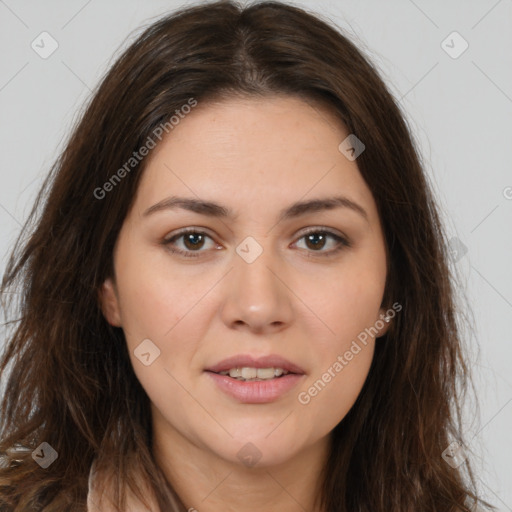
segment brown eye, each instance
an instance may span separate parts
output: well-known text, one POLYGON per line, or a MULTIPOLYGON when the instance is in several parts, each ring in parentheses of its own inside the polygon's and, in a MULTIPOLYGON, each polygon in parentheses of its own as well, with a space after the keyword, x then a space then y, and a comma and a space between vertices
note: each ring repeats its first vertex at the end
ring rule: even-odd
POLYGON ((180 232, 169 238, 164 240, 161 242, 170 252, 185 256, 186 257, 198 257, 207 250, 203 250, 207 239, 214 241, 211 237, 205 233, 194 229, 189 229, 180 232), (183 240, 181 244, 178 244, 181 238, 183 240))
POLYGON ((309 234, 305 236, 306 244, 309 248, 314 250, 321 249, 325 246, 326 238, 324 233, 319 232, 317 233, 309 234))
POLYGON ((188 248, 186 249, 195 250, 200 249, 204 244, 204 238, 203 234, 199 233, 188 233, 183 235, 184 245, 188 248))
POLYGON ((351 245, 347 239, 329 231, 321 230, 317 228, 303 235, 299 240, 305 240, 306 249, 309 253, 313 253, 314 256, 329 256, 336 253, 345 247, 350 247, 351 245), (329 245, 329 240, 334 240, 335 244, 331 243, 331 249, 324 250, 325 247, 329 245))
MULTIPOLYGON (((308 256, 332 256, 341 250, 345 247, 350 247, 351 245, 347 239, 332 232, 316 228, 305 234, 300 237, 299 241, 305 240, 306 245, 305 249, 308 256), (331 245, 331 249, 323 250, 328 247, 330 241, 335 241, 331 245)), ((188 229, 178 233, 171 237, 160 242, 171 252, 186 257, 199 257, 203 253, 208 252, 205 246, 207 239, 214 241, 207 233, 194 229, 188 229), (183 243, 179 244, 180 239, 183 243)), ((209 248, 216 248, 214 244, 209 248)))

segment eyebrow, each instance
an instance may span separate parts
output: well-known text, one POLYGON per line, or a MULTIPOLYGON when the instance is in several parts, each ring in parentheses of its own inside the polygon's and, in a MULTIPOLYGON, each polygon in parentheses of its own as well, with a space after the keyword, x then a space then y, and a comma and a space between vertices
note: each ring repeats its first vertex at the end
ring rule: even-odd
MULTIPOLYGON (((146 217, 159 211, 168 210, 179 208, 200 214, 218 218, 235 219, 236 215, 232 210, 215 202, 202 200, 194 198, 171 196, 155 204, 144 211, 143 216, 146 217)), ((357 213, 369 222, 368 214, 362 206, 348 198, 343 196, 334 196, 293 203, 293 204, 279 212, 278 222, 298 217, 310 213, 339 208, 347 208, 357 213)))

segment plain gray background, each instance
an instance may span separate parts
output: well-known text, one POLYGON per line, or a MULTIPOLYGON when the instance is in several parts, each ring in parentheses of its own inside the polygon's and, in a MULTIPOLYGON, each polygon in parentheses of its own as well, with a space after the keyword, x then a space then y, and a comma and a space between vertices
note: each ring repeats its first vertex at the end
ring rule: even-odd
MULTIPOLYGON (((336 23, 376 64, 394 96, 398 99, 417 140, 454 249, 453 265, 461 277, 461 289, 468 295, 475 315, 477 331, 471 334, 471 360, 481 405, 480 421, 475 422, 473 405, 468 407, 467 436, 469 448, 477 454, 474 461, 483 496, 503 510, 512 511, 512 443, 509 439, 512 425, 512 337, 509 330, 512 314, 511 230, 512 217, 512 0, 451 1, 395 0, 385 2, 348 0, 290 2, 307 8, 336 23)), ((5 269, 6 255, 29 212, 37 190, 64 143, 76 114, 121 47, 125 48, 156 17, 193 2, 118 0, 54 0, 42 2, 23 0, 0 0, 0 42, 1 46, 0 95, 2 163, 0 173, 0 232, 1 272, 5 269), (45 38, 44 48, 51 49, 51 40, 40 34, 47 31, 58 44, 56 52, 44 59, 30 46, 45 38)))

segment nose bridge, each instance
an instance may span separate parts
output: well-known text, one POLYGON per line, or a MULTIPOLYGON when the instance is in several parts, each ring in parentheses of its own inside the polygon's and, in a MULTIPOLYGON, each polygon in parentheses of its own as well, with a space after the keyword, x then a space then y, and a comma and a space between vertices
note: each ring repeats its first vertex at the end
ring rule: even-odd
POLYGON ((247 243, 242 247, 246 252, 243 256, 238 255, 237 261, 235 267, 235 274, 240 286, 244 286, 252 290, 252 294, 269 294, 274 295, 279 292, 276 274, 276 271, 271 271, 272 267, 276 268, 276 257, 272 254, 272 250, 268 246, 257 255, 255 247, 250 247, 247 252, 248 245, 247 243), (246 260, 244 256, 249 257, 246 260))
POLYGON ((265 246, 252 237, 247 237, 237 246, 234 258, 234 268, 230 275, 231 282, 227 289, 227 293, 222 314, 225 322, 230 325, 244 323, 251 328, 262 329, 266 327, 284 324, 290 322, 292 309, 290 294, 284 283, 284 276, 280 276, 282 269, 278 256, 274 253, 269 238, 265 246))

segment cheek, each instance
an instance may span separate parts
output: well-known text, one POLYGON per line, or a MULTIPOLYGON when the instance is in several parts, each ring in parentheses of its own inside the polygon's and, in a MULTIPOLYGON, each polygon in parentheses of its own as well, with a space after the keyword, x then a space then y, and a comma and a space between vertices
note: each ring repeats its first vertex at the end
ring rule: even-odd
POLYGON ((130 358, 137 377, 154 404, 163 399, 167 403, 188 399, 182 395, 179 383, 185 384, 190 378, 191 361, 203 336, 204 327, 208 320, 208 302, 204 297, 205 292, 211 285, 208 278, 202 277, 191 279, 182 273, 169 274, 169 265, 159 260, 152 260, 148 255, 137 257, 137 252, 126 249, 124 254, 130 254, 129 258, 120 259, 117 263, 117 273, 119 288, 121 318, 130 358), (140 357, 148 352, 150 356, 140 357))
POLYGON ((165 344, 182 322, 187 320, 191 312, 196 308, 209 285, 209 279, 203 275, 198 278, 191 278, 182 272, 178 272, 176 266, 171 266, 164 250, 141 252, 140 254, 127 248, 123 251, 126 256, 117 262, 117 275, 119 284, 120 307, 123 327, 130 343, 139 338, 148 338, 160 341, 165 344))
MULTIPOLYGON (((321 319, 325 327, 321 336, 317 335, 313 338, 319 353, 325 354, 332 358, 334 354, 342 353, 349 349, 352 341, 358 337, 370 340, 370 336, 365 334, 375 323, 379 318, 379 311, 383 295, 385 282, 385 276, 364 265, 360 272, 356 266, 340 270, 332 280, 323 282, 322 290, 317 290, 315 294, 309 293, 308 302, 321 319)), ((323 364, 328 362, 322 357, 323 364)))
POLYGON ((309 295, 311 308, 319 312, 320 317, 328 328, 317 331, 312 337, 315 346, 311 354, 312 366, 316 369, 302 388, 298 401, 304 408, 303 413, 310 418, 321 418, 322 428, 328 431, 339 423, 354 404, 368 375, 373 356, 375 343, 373 327, 378 315, 385 283, 385 275, 381 275, 376 266, 374 271, 366 264, 350 266, 350 271, 341 269, 337 277, 324 287, 321 294, 316 295, 316 306, 314 294, 309 295))
POLYGON ((369 341, 364 344, 357 340, 351 341, 344 341, 337 344, 339 351, 332 347, 322 358, 322 362, 317 367, 323 369, 319 372, 312 375, 301 389, 297 399, 301 412, 301 416, 304 420, 309 419, 313 421, 312 430, 320 429, 325 434, 332 430, 347 414, 357 400, 369 372, 374 352, 374 341, 369 341))
POLYGON ((188 321, 190 316, 186 313, 190 308, 188 301, 184 300, 181 288, 175 285, 169 286, 167 282, 156 277, 157 270, 141 266, 137 272, 128 272, 129 267, 125 267, 121 280, 121 272, 119 281, 124 283, 124 288, 120 289, 122 326, 126 338, 127 348, 133 369, 138 380, 146 392, 151 402, 160 407, 176 410, 175 406, 180 404, 180 400, 186 400, 178 383, 185 383, 182 369, 188 369, 195 349, 190 330, 197 327, 188 321), (189 333, 184 339, 184 331, 189 333))

